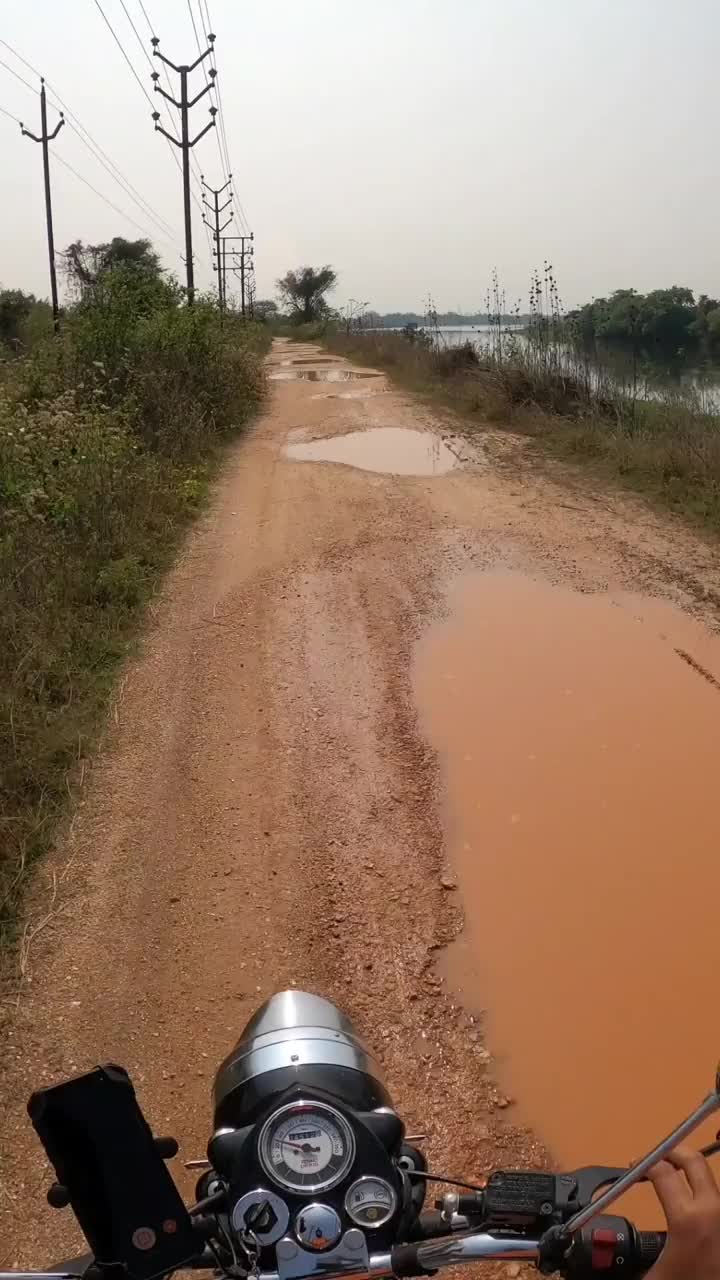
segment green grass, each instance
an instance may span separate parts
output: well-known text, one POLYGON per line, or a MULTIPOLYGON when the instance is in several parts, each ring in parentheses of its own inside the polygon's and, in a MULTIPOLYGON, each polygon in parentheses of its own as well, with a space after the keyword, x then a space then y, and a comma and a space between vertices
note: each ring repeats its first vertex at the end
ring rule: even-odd
POLYGON ((666 509, 677 512, 715 533, 720 532, 720 418, 704 401, 703 395, 691 389, 665 393, 656 400, 642 400, 615 393, 608 385, 599 390, 584 380, 566 376, 550 359, 535 359, 521 351, 499 362, 486 352, 479 356, 469 347, 439 349, 423 339, 411 341, 399 333, 343 334, 326 334, 323 340, 331 350, 365 365, 385 369, 398 384, 460 414, 466 429, 479 430, 488 425, 507 427, 530 438, 553 456, 595 466, 606 477, 646 495, 666 509))
POLYGON ((99 736, 119 668, 139 633, 145 607, 173 559, 186 527, 202 506, 227 441, 240 432, 262 399, 265 383, 261 357, 269 339, 259 327, 239 326, 229 318, 222 329, 216 311, 201 305, 192 310, 166 302, 138 308, 132 282, 116 281, 115 293, 78 310, 66 323, 61 337, 41 345, 31 358, 4 364, 0 378, 0 944, 12 944, 22 915, 24 893, 32 867, 50 846, 75 797, 81 767, 99 736))

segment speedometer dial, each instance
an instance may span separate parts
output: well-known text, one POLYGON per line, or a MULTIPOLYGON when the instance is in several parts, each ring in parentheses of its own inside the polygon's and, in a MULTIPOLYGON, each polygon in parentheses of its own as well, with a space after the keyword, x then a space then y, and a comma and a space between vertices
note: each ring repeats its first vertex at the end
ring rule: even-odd
POLYGON ((267 1174, 279 1185, 296 1192, 312 1194, 326 1190, 335 1185, 347 1174, 353 1161, 355 1149, 353 1133, 344 1117, 332 1108, 316 1102, 297 1102, 280 1109, 265 1122, 259 1137, 258 1150, 260 1161, 267 1174))

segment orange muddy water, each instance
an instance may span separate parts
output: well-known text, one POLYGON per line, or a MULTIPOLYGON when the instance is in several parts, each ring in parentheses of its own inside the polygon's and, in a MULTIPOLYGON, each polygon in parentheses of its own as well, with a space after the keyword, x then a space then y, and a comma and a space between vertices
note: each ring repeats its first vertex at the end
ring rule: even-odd
POLYGON ((339 463, 366 470, 388 474, 424 476, 444 474, 458 465, 458 455, 435 433, 395 427, 381 427, 303 442, 288 444, 285 449, 285 456, 296 461, 331 462, 339 463))
POLYGON ((720 641, 667 603, 629 596, 585 595, 509 573, 473 575, 458 582, 449 616, 419 644, 413 678, 424 730, 439 755, 444 781, 448 856, 459 879, 465 917, 464 931, 446 955, 446 977, 467 1006, 486 1012, 488 1039, 503 1086, 519 1100, 520 1119, 532 1123, 562 1165, 629 1161, 670 1129, 712 1087, 720 1046, 718 917, 720 913, 720 689, 720 641))

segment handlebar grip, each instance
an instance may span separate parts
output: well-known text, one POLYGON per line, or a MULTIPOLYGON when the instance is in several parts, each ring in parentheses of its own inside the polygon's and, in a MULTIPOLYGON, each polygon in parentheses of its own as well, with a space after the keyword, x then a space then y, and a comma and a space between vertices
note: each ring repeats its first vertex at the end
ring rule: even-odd
POLYGON ((393 1277, 415 1277, 427 1274, 432 1274, 432 1272, 426 1272, 419 1261, 419 1244, 415 1243, 395 1245, 391 1251, 391 1265, 393 1277))
POLYGON ((665 1245, 667 1236, 667 1232, 643 1231, 635 1231, 635 1247, 634 1251, 637 1270, 641 1272, 648 1270, 658 1259, 665 1245))

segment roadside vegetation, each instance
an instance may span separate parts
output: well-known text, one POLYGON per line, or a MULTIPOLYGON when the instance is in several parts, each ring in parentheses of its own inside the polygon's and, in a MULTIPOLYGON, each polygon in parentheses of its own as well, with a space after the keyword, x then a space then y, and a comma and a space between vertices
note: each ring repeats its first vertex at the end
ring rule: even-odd
POLYGON ((73 301, 55 337, 42 303, 0 293, 0 747, 0 943, 14 938, 27 872, 49 845, 65 812, 106 708, 118 667, 132 645, 144 607, 172 559, 184 527, 200 507, 224 442, 241 430, 264 394, 262 355, 270 339, 263 326, 243 325, 231 314, 223 320, 210 298, 188 308, 178 284, 163 274, 148 242, 115 241, 103 246, 71 246, 66 258, 73 301))
POLYGON ((607 375, 592 359, 587 350, 568 345, 567 322, 544 279, 531 302, 530 321, 521 334, 506 326, 499 311, 488 310, 488 332, 480 342, 447 346, 430 313, 426 328, 409 327, 401 332, 347 330, 342 326, 326 331, 323 339, 330 349, 366 365, 384 369, 401 385, 453 408, 478 429, 490 422, 533 437, 558 456, 591 463, 664 505, 720 532, 720 406, 700 387, 659 387, 645 380, 639 360, 631 360, 623 380, 607 375))
POLYGON ((692 290, 685 287, 673 286, 641 294, 632 288, 615 290, 608 298, 601 297, 568 314, 567 320, 573 334, 584 342, 602 341, 672 353, 701 348, 711 355, 720 352, 720 301, 702 293, 696 301, 692 290))

